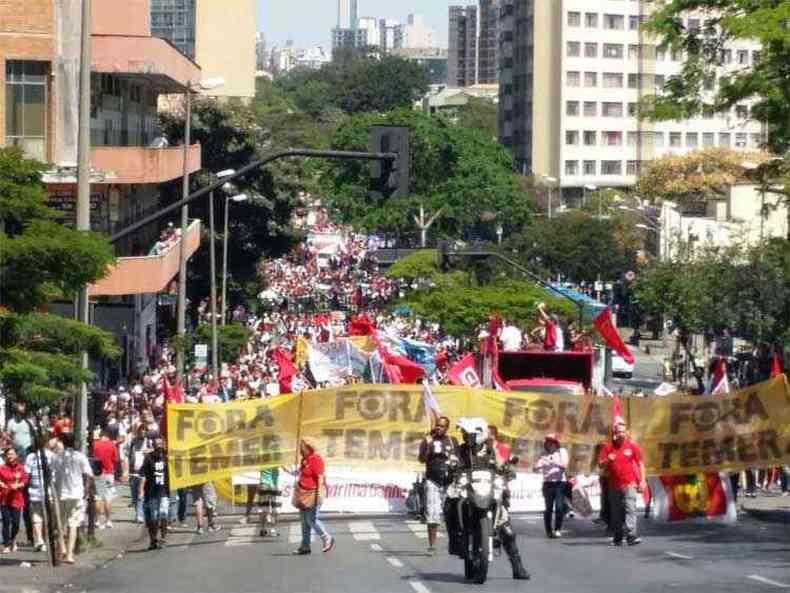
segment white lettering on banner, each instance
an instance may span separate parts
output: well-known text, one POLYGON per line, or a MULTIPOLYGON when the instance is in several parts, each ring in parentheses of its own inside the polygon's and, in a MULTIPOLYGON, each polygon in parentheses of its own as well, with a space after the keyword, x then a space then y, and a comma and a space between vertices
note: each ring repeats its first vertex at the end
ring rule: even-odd
MULTIPOLYGON (((406 513, 406 498, 416 478, 415 472, 362 472, 346 468, 329 468, 326 479, 328 494, 322 507, 323 512, 356 513, 406 513)), ((520 473, 510 485, 511 493, 511 512, 517 513, 544 511, 544 500, 542 494, 542 474, 520 473)), ((294 477, 282 471, 280 476, 279 489, 283 492, 281 511, 287 513, 296 512, 291 503, 294 477)), ((583 485, 593 509, 597 511, 600 507, 600 493, 596 477, 586 478, 583 485)), ((258 484, 258 472, 233 475, 233 485, 258 484)))

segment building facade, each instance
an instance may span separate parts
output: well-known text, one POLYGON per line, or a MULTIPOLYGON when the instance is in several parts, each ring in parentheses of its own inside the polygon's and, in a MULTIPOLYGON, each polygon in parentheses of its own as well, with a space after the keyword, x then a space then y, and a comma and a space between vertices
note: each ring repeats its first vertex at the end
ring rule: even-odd
POLYGON ((204 79, 224 79, 224 84, 204 93, 210 96, 227 99, 234 98, 249 102, 255 97, 256 54, 257 30, 255 0, 167 0, 151 0, 151 34, 168 40, 187 56, 201 64, 204 79))
MULTIPOLYGON (((200 169, 200 145, 167 147, 163 142, 151 144, 160 135, 157 126, 157 101, 159 94, 184 94, 189 81, 201 79, 200 67, 165 41, 151 36, 149 0, 94 0, 91 27, 91 100, 90 123, 91 153, 90 228, 110 235, 140 219, 159 207, 159 185, 180 178, 185 164, 191 173, 200 169)), ((0 4, 0 111, 0 145, 20 147, 27 155, 53 165, 42 177, 50 206, 62 214, 64 224, 75 225, 78 100, 78 78, 80 62, 81 3, 65 0, 16 0, 0 4)), ((89 288, 91 298, 106 297, 94 307, 97 320, 111 310, 113 319, 123 320, 104 327, 115 330, 124 348, 125 373, 143 368, 157 339, 158 293, 166 292, 177 273, 178 239, 168 250, 151 257, 145 257, 160 235, 158 225, 152 225, 128 240, 115 245, 118 260, 107 276, 89 288)), ((195 220, 186 237, 189 256, 200 243, 200 223, 195 220)))
MULTIPOLYGON (((705 147, 759 148, 763 142, 760 125, 749 120, 749 105, 740 105, 724 115, 708 113, 693 120, 652 124, 637 117, 637 105, 642 98, 659 91, 670 77, 681 70, 683 56, 660 48, 657 42, 640 28, 653 4, 642 0, 561 0, 553 3, 533 0, 503 0, 500 18, 500 91, 499 114, 500 141, 512 150, 517 170, 555 179, 568 199, 582 195, 584 185, 601 187, 633 185, 644 163, 666 154, 679 154, 705 147)), ((726 48, 724 69, 729 71, 759 58, 759 48, 748 42, 735 42, 726 48)), ((701 26, 702 19, 690 16, 684 24, 688 27, 701 26)), ((713 79, 705 87, 712 92, 716 83, 713 79)))
POLYGON ((407 18, 406 24, 402 26, 402 42, 401 47, 405 49, 425 49, 436 47, 435 31, 426 25, 422 16, 418 14, 409 14, 407 18))
POLYGON ((450 6, 449 11, 448 69, 448 85, 452 87, 461 87, 479 84, 497 84, 499 75, 498 56, 499 48, 498 41, 500 0, 478 0, 477 5, 465 6, 450 6))
POLYGON ((358 0, 338 0, 338 16, 336 28, 339 29, 356 29, 359 17, 358 4, 358 0))

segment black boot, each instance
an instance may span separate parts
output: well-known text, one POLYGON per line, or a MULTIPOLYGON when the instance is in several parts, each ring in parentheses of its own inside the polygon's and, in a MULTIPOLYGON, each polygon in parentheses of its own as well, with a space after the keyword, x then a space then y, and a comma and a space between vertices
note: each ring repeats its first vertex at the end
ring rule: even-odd
POLYGON ((156 526, 150 527, 149 525, 148 529, 150 541, 149 545, 148 550, 156 550, 158 546, 158 542, 157 535, 158 531, 156 526))
POLYGON ((530 573, 524 568, 516 542, 516 535, 509 526, 502 531, 502 543, 504 547, 511 564, 513 572, 513 578, 517 580, 530 580, 530 573))

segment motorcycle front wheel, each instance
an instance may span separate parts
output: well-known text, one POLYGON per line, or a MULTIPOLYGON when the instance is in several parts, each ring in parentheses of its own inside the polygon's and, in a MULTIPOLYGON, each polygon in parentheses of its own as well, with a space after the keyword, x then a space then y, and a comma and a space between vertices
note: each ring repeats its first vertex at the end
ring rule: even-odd
POLYGON ((489 564, 489 558, 491 551, 491 536, 492 530, 491 519, 487 516, 482 516, 479 520, 479 527, 477 530, 477 538, 475 542, 475 549, 477 553, 477 557, 476 568, 473 581, 477 584, 482 584, 486 583, 489 564))

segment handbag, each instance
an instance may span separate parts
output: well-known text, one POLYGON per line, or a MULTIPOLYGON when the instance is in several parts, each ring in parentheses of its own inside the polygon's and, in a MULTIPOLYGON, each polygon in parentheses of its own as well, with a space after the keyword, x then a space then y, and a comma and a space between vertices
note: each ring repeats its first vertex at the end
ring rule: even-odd
POLYGON ((306 489, 300 486, 298 480, 294 486, 292 498, 292 504, 296 509, 305 511, 313 508, 317 504, 318 494, 318 489, 306 489))

